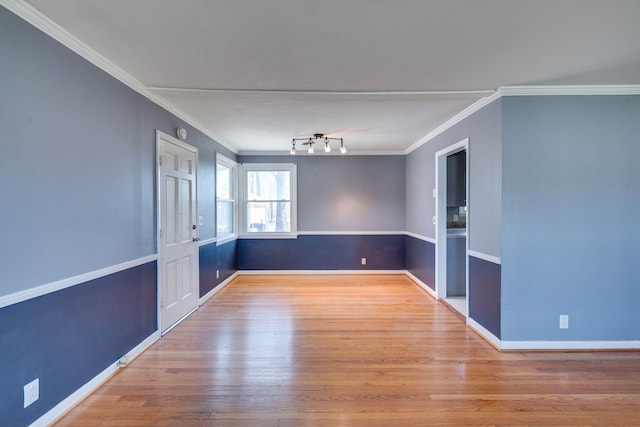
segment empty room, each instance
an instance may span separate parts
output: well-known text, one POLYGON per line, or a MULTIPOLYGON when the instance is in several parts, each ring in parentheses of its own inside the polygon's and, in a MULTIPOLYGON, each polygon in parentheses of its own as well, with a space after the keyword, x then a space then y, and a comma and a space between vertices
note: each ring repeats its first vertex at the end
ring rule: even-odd
POLYGON ((640 228, 636 224, 640 203, 640 4, 637 0, 481 0, 339 0, 196 1, 0 0, 0 169, 7 180, 14 171, 22 188, 2 179, 0 217, 6 232, 0 263, 0 426, 219 426, 640 425, 640 228))

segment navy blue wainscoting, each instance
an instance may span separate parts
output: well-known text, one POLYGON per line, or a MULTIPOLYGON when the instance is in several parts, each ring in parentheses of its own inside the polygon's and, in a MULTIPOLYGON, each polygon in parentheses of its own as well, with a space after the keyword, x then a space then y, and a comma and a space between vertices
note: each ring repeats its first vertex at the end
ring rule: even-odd
POLYGON ((424 240, 415 238, 411 236, 406 236, 406 269, 421 281, 435 291, 435 244, 424 240))
POLYGON ((238 268, 237 246, 236 239, 218 246, 214 243, 199 247, 199 292, 201 298, 236 272, 238 268), (219 278, 216 278, 216 271, 220 272, 219 278))
POLYGON ((25 426, 30 424, 115 362, 157 330, 156 285, 156 261, 149 263, 6 307, 0 309, 0 426, 25 426), (23 386, 39 377, 40 399, 27 408, 23 408, 23 386))
POLYGON ((469 256, 469 316, 489 331, 500 340, 501 334, 501 265, 472 256, 469 256))
POLYGON ((238 270, 405 270, 405 235, 301 235, 296 239, 242 239, 238 241, 238 270), (367 258, 367 265, 361 265, 361 258, 367 258))

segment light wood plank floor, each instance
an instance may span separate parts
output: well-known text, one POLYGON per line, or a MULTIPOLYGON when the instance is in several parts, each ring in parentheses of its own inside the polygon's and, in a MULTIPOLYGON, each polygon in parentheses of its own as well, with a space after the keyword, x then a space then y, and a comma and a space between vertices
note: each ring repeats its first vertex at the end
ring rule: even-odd
POLYGON ((193 425, 237 426, 365 426, 490 425, 640 425, 640 352, 551 353, 500 353, 465 326, 462 320, 404 276, 321 276, 240 276, 58 422, 59 426, 170 426, 193 425))

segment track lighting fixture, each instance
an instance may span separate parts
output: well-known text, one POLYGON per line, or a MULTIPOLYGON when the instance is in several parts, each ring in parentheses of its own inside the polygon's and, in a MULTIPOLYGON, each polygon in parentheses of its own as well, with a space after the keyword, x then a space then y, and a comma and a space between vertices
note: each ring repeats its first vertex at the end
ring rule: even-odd
POLYGON ((330 141, 340 141, 340 153, 345 155, 346 151, 346 147, 345 149, 343 138, 337 138, 327 137, 321 133, 317 133, 312 136, 314 137, 302 138, 292 138, 292 146, 290 150, 290 154, 295 155, 297 151, 296 148, 296 141, 305 141, 300 144, 307 146, 307 154, 314 154, 314 144, 320 140, 322 140, 324 144, 324 151, 327 153, 331 152, 330 141))

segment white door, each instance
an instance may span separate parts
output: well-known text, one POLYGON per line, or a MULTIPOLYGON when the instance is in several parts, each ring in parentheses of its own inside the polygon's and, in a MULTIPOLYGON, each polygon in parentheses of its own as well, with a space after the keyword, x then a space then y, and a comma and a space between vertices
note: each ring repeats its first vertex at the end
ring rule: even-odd
POLYGON ((158 271, 159 277, 159 322, 161 331, 165 332, 173 325, 198 307, 199 286, 197 208, 196 187, 197 157, 197 149, 174 138, 158 132, 157 139, 158 167, 158 181, 159 263, 158 271))

